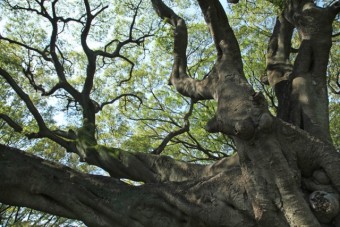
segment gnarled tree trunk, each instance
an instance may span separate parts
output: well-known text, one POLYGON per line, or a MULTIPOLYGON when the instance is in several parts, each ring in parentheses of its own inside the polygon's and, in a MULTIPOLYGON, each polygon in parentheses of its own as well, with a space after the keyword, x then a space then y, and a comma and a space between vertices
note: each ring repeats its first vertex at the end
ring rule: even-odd
MULTIPOLYGON (((223 8, 218 0, 197 0, 214 41, 217 54, 215 63, 209 75, 201 81, 188 77, 186 51, 188 34, 185 21, 160 0, 150 0, 157 14, 174 28, 174 62, 170 82, 179 93, 197 100, 215 99, 217 103, 216 115, 207 123, 206 129, 211 133, 220 132, 232 137, 238 149, 238 154, 207 166, 176 161, 166 156, 142 153, 134 153, 98 145, 95 139, 95 106, 88 95, 92 87, 90 77, 80 96, 81 104, 85 110, 83 127, 69 137, 73 139, 73 143, 64 145, 69 151, 77 153, 82 159, 107 171, 111 177, 95 176, 76 172, 69 168, 34 157, 16 149, 0 145, 0 201, 8 204, 24 206, 62 216, 81 220, 88 226, 241 226, 339 226, 340 156, 331 144, 328 121, 328 108, 326 82, 326 70, 331 42, 331 24, 340 9, 339 1, 324 10, 307 1, 288 1, 285 10, 278 18, 268 47, 267 68, 269 81, 277 94, 279 105, 278 117, 271 116, 263 95, 254 91, 248 83, 244 74, 240 50, 236 39, 223 8), (293 28, 299 32, 301 40, 298 56, 292 65, 289 61, 293 28), (120 182, 117 178, 125 178, 145 182, 140 186, 133 186, 120 182)), ((82 43, 90 62, 102 53, 90 51, 86 43, 86 30, 84 30, 82 43)), ((88 75, 93 75, 93 69, 89 64, 88 75)), ((5 78, 7 74, 0 72, 5 78)))

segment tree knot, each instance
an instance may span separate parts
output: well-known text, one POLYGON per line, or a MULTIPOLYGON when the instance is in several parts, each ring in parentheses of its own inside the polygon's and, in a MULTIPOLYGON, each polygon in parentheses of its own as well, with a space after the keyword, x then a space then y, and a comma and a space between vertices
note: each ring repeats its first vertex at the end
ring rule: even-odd
POLYGON ((311 207, 319 221, 323 223, 327 223, 331 222, 334 217, 338 214, 339 210, 339 202, 337 197, 335 194, 326 192, 324 191, 315 191, 309 195, 309 202, 311 207))

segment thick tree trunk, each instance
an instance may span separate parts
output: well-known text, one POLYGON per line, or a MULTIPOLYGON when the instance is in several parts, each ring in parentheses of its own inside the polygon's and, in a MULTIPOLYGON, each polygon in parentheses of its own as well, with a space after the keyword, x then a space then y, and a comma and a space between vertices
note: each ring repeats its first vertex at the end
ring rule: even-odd
POLYGON ((132 186, 110 177, 95 176, 77 172, 67 167, 38 158, 16 149, 1 145, 0 150, 0 201, 12 205, 24 206, 66 217, 81 220, 88 226, 253 226, 282 226, 320 226, 309 205, 308 197, 315 191, 323 191, 328 192, 319 201, 315 212, 321 213, 319 220, 336 225, 334 217, 339 214, 338 193, 340 186, 340 155, 333 150, 304 132, 277 119, 270 134, 265 133, 258 135, 256 139, 248 142, 237 139, 241 166, 236 155, 207 166, 182 162, 163 156, 141 153, 130 154, 121 150, 116 160, 123 168, 115 175, 128 178, 146 182, 141 186, 132 186), (149 171, 158 177, 156 181, 153 176, 147 177, 149 171), (137 159, 139 164, 135 165, 137 159))
MULTIPOLYGON (((169 165, 173 165, 175 171, 183 167, 187 168, 187 171, 168 174, 163 174, 162 182, 145 184, 141 186, 131 186, 113 178, 83 174, 66 167, 38 158, 29 155, 16 149, 0 145, 0 152, 0 192, 0 201, 12 205, 28 206, 35 209, 65 217, 81 220, 88 226, 254 226, 255 224, 243 185, 239 167, 231 168, 226 160, 211 166, 197 166, 184 163, 176 163, 171 159, 150 155, 150 158, 143 153, 145 161, 152 162, 153 158, 162 159, 159 174, 168 170, 169 165), (200 173, 200 175, 193 176, 192 173, 200 173), (167 181, 174 178, 174 182, 167 181), (226 181, 231 183, 225 185, 226 181)), ((140 171, 143 177, 143 170, 136 167, 135 171, 140 171)))
POLYGON ((267 59, 267 71, 269 82, 274 88, 278 99, 278 117, 303 129, 320 139, 331 144, 331 139, 329 131, 329 122, 328 101, 327 82, 326 75, 330 49, 332 45, 332 24, 335 17, 339 10, 339 3, 334 4, 326 8, 319 8, 308 0, 300 0, 298 1, 288 1, 286 8, 282 15, 277 20, 269 45, 267 59), (293 65, 289 62, 292 34, 294 27, 297 29, 301 42, 298 53, 293 65))
MULTIPOLYGON (((247 179, 245 187, 251 201, 256 220, 262 226, 269 226, 274 220, 278 220, 277 226, 320 226, 319 222, 310 209, 301 189, 302 174, 298 168, 301 164, 297 158, 286 153, 293 151, 284 149, 280 145, 280 135, 274 133, 278 124, 268 112, 266 105, 261 94, 255 93, 245 80, 238 44, 219 1, 210 1, 198 0, 207 24, 213 37, 217 51, 217 59, 211 74, 203 80, 217 80, 217 83, 205 83, 206 88, 203 90, 212 91, 210 95, 201 99, 213 97, 219 102, 215 117, 207 123, 208 132, 221 132, 227 135, 232 136, 238 148, 242 173, 247 179)), ((315 32, 308 32, 308 39, 304 36, 294 68, 290 67, 288 62, 291 46, 293 27, 285 17, 280 17, 274 31, 270 44, 268 61, 270 81, 279 95, 279 114, 284 118, 331 145, 326 116, 328 117, 328 106, 325 80, 319 81, 322 95, 317 96, 311 83, 306 84, 306 80, 300 81, 301 71, 317 70, 313 73, 319 78, 325 77, 325 69, 328 61, 321 60, 328 59, 328 55, 330 46, 322 46, 326 49, 322 53, 312 52, 304 53, 306 49, 305 45, 315 32), (313 66, 309 58, 322 58, 315 60, 313 66), (291 84, 284 82, 291 79, 291 84)), ((181 40, 187 40, 185 24, 170 23, 175 27, 175 31, 179 29, 183 32, 175 32, 175 44, 174 50, 175 56, 174 70, 171 78, 177 90, 182 94, 194 98, 203 93, 195 89, 189 88, 182 82, 187 81, 185 60, 180 65, 176 61, 176 56, 180 55, 183 60, 185 56, 176 45, 181 40), (182 74, 175 73, 180 67, 182 74)), ((308 2, 299 1, 288 4, 289 12, 304 17, 304 13, 317 17, 320 10, 308 2)), ((327 33, 326 37, 330 37, 331 31, 329 22, 333 20, 335 15, 331 8, 327 10, 327 19, 316 25, 314 20, 297 28, 303 31, 307 27, 315 26, 318 34, 323 37, 324 29, 327 33), (325 23, 325 27, 319 28, 325 23)), ((162 18, 180 18, 164 5, 154 4, 162 18)), ((195 88, 195 82, 197 89, 198 82, 192 80, 195 88)), ((313 160, 317 162, 322 160, 313 160)))
MULTIPOLYGON (((88 226, 257 226, 265 227, 278 226, 339 226, 340 156, 331 145, 328 129, 327 94, 324 79, 330 45, 329 41, 330 23, 339 11, 339 4, 335 4, 326 9, 320 9, 303 0, 290 3, 287 11, 279 17, 269 44, 268 65, 269 80, 278 95, 280 108, 279 117, 294 123, 295 127, 271 115, 263 95, 254 91, 245 78, 239 46, 219 0, 198 0, 216 47, 217 54, 216 61, 209 75, 200 81, 190 78, 187 73, 186 49, 188 36, 185 21, 160 0, 151 0, 156 12, 174 28, 174 62, 170 82, 182 94, 195 100, 216 99, 218 107, 215 115, 206 125, 208 132, 221 132, 233 138, 238 149, 238 155, 224 159, 207 166, 176 161, 168 157, 142 153, 130 153, 117 148, 104 147, 98 144, 94 136, 95 128, 95 108, 89 96, 95 69, 88 66, 88 76, 81 95, 84 112, 84 125, 75 133, 69 135, 72 146, 65 143, 85 161, 100 167, 107 171, 112 177, 97 176, 79 173, 71 169, 30 155, 16 149, 0 145, 0 201, 12 205, 25 206, 62 216, 81 220, 88 226), (290 43, 294 26, 300 31, 302 42, 297 59, 291 68, 289 63, 290 43), (144 182, 142 186, 133 186, 120 182, 119 177, 144 182)), ((94 52, 87 47, 86 40, 90 20, 82 34, 82 44, 90 63, 95 62, 94 52)), ((85 0, 88 17, 93 19, 88 2, 85 0)), ((30 107, 30 100, 23 94, 24 101, 30 107)), ((34 118, 40 120, 38 112, 34 118)), ((51 134, 46 128, 44 133, 51 134)), ((40 121, 42 129, 45 123, 40 121)))

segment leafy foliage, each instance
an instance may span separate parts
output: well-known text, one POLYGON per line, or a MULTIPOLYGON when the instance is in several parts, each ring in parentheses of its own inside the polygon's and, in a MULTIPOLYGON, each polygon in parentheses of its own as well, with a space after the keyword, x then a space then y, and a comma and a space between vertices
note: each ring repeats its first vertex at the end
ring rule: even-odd
MULTIPOLYGON (((192 104, 190 100, 181 96, 172 88, 166 85, 171 72, 172 32, 164 22, 159 22, 147 1, 126 0, 122 1, 111 1, 101 0, 91 4, 95 7, 109 6, 94 21, 88 39, 89 46, 95 50, 115 51, 120 41, 145 36, 140 43, 129 43, 121 49, 119 58, 110 59, 99 56, 91 98, 99 104, 107 103, 96 116, 96 136, 100 144, 115 147, 130 151, 149 152, 155 151, 166 137, 185 126, 185 115, 189 113, 192 104)), ((42 96, 41 87, 49 91, 57 82, 58 78, 51 62, 47 62, 33 50, 28 50, 22 46, 0 40, 0 66, 12 73, 16 82, 29 96, 48 126, 54 130, 73 130, 81 125, 82 113, 79 105, 67 92, 60 90, 49 96, 42 96), (24 72, 28 69, 32 70, 34 77, 24 72)), ((272 15, 281 7, 282 1, 272 1, 273 6, 264 1, 258 2, 242 1, 236 6, 227 6, 230 19, 240 45, 247 78, 257 90, 261 90, 265 95, 274 114, 277 104, 271 89, 261 83, 261 78, 265 72, 266 52, 267 45, 275 19, 272 15)), ((5 113, 23 127, 22 133, 15 133, 5 122, 0 121, 0 142, 8 145, 27 148, 28 151, 47 159, 57 161, 84 172, 102 173, 102 171, 79 161, 78 156, 68 153, 60 146, 46 139, 28 140, 23 134, 35 133, 38 129, 38 125, 22 101, 1 77, 0 96, 0 113, 5 113)), ((192 112, 189 116, 190 130, 170 139, 163 153, 181 160, 204 163, 234 154, 235 150, 232 140, 221 134, 209 134, 204 128, 206 123, 215 112, 215 102, 195 102, 192 112)), ((81 90, 86 79, 86 69, 87 59, 79 43, 82 26, 85 22, 84 17, 84 6, 81 1, 61 1, 57 3, 57 14, 66 19, 70 15, 74 16, 72 23, 59 23, 60 34, 57 41, 58 55, 62 60, 68 81, 74 88, 81 90)), ((190 35, 188 51, 188 71, 192 77, 202 79, 209 71, 215 56, 211 38, 207 34, 207 28, 202 22, 202 17, 197 11, 197 5, 191 1, 168 1, 186 19, 190 35)), ((30 11, 10 10, 6 2, 0 3, 2 10, 2 21, 1 35, 41 50, 47 49, 52 27, 46 19, 30 11)), ((0 224, 21 222, 33 225, 40 225, 47 222, 62 226, 75 223, 64 219, 32 213, 30 209, 8 207, 3 204, 0 211, 3 218, 0 224)), ((331 105, 331 130, 335 146, 340 147, 340 123, 337 117, 340 111, 338 95, 330 99, 331 105)), ((333 48, 329 70, 330 86, 334 87, 334 75, 339 75, 339 52, 333 48)), ((11 1, 12 5, 38 8, 38 4, 33 2, 29 5, 22 1, 11 1)), ((52 7, 46 3, 47 11, 52 12, 52 7)), ((336 40, 333 45, 338 46, 340 41, 336 40)), ((339 28, 338 21, 335 27, 339 28)))

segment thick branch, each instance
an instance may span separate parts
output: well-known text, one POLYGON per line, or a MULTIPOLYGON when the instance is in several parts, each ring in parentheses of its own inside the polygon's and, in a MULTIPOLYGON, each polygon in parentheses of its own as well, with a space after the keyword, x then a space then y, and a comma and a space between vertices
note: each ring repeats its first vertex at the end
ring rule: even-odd
POLYGON ((87 151, 86 158, 86 162, 100 167, 107 171, 112 177, 121 178, 125 178, 148 183, 166 182, 168 181, 175 182, 179 182, 196 179, 201 179, 206 177, 210 177, 216 174, 220 171, 232 168, 238 165, 238 160, 237 156, 229 158, 226 158, 212 165, 204 166, 196 164, 192 164, 180 161, 175 161, 174 159, 164 156, 141 153, 133 153, 119 149, 97 146, 97 150, 87 151))
POLYGON ((223 60, 224 64, 229 68, 227 69, 228 73, 233 74, 243 75, 243 66, 239 47, 238 42, 231 27, 230 26, 225 12, 219 0, 205 1, 207 0, 197 0, 203 13, 211 34, 214 40, 215 44, 218 54, 218 60, 223 60))
POLYGON ((0 113, 0 119, 3 119, 8 125, 14 129, 14 131, 18 132, 22 132, 23 128, 17 123, 7 115, 5 114, 0 113))
MULTIPOLYGON (((112 202, 119 198, 119 193, 133 192, 130 187, 116 180, 103 177, 98 177, 79 173, 67 167, 52 163, 45 160, 24 154, 16 149, 10 148, 0 145, 0 163, 2 170, 0 174, 1 183, 1 187, 0 201, 12 205, 16 205, 27 206, 32 208, 61 216, 82 220, 88 226, 124 226, 142 226, 134 220, 130 218, 121 210, 122 207, 116 202, 112 202)), ((122 200, 125 204, 136 203, 133 199, 126 199, 122 196, 122 200)), ((125 207, 125 212, 129 210, 125 207)))
POLYGON ((88 0, 84 0, 85 7, 86 11, 86 23, 83 29, 81 36, 81 43, 88 60, 87 68, 86 79, 84 84, 82 93, 87 97, 88 97, 92 89, 93 85, 93 81, 96 69, 96 55, 93 50, 90 49, 87 43, 87 39, 91 26, 92 20, 94 19, 94 15, 92 15, 90 5, 88 0))
POLYGON ((2 68, 0 68, 0 74, 7 82, 17 94, 25 103, 27 107, 37 122, 39 127, 39 130, 42 132, 47 130, 47 128, 43 119, 39 112, 27 94, 23 91, 12 77, 7 71, 2 68))
POLYGON ((291 50, 291 41, 294 27, 282 16, 281 16, 276 19, 276 23, 271 37, 269 41, 267 53, 267 74, 270 85, 273 87, 278 83, 284 80, 288 80, 289 75, 292 70, 292 66, 289 62, 289 58, 291 50))
POLYGON ((287 94, 290 90, 289 77, 291 75, 293 67, 289 62, 289 58, 291 50, 291 41, 294 27, 282 16, 277 17, 275 26, 271 37, 268 45, 267 60, 267 74, 269 83, 274 89, 276 96, 278 100, 278 111, 277 116, 282 119, 288 122, 288 116, 289 108, 287 108, 289 100, 287 98, 287 94))
POLYGON ((214 92, 212 88, 216 82, 217 76, 214 72, 214 70, 204 79, 200 81, 190 78, 187 73, 187 62, 186 51, 188 43, 188 39, 187 28, 184 19, 178 16, 173 10, 168 7, 160 0, 151 0, 153 6, 160 18, 165 20, 174 27, 174 62, 170 79, 170 84, 174 85, 178 92, 184 95, 192 98, 196 100, 213 99, 214 92))
POLYGON ((145 185, 137 187, 130 186, 112 178, 82 174, 71 169, 24 153, 16 149, 0 145, 0 173, 1 189, 0 201, 12 205, 25 206, 62 216, 81 220, 88 226, 183 226, 226 226, 232 227, 241 225, 246 227, 254 225, 250 207, 239 177, 240 172, 236 169, 199 181, 192 180, 187 182, 145 185), (214 188, 214 193, 206 194, 210 188, 214 188), (226 186, 225 181, 233 182, 232 186, 226 186))
POLYGON ((287 110, 288 115, 283 119, 305 130, 326 142, 331 144, 331 139, 329 131, 328 96, 327 87, 327 67, 329 59, 329 55, 332 44, 332 23, 336 15, 333 11, 333 6, 326 8, 321 8, 309 1, 302 0, 298 1, 288 1, 288 5, 285 11, 285 18, 296 27, 301 39, 301 43, 298 54, 294 63, 293 71, 291 75, 291 89, 282 89, 288 101, 283 108, 287 110))
POLYGON ((77 145, 78 153, 82 159, 88 163, 102 168, 112 176, 118 178, 124 178, 151 183, 171 181, 185 181, 191 179, 200 179, 206 177, 212 176, 222 169, 228 169, 233 167, 238 164, 237 157, 228 158, 209 166, 205 166, 177 161, 171 158, 164 156, 134 152, 130 152, 117 148, 103 146, 98 144, 91 134, 93 125, 85 122, 85 126, 79 129, 77 133, 77 145))

